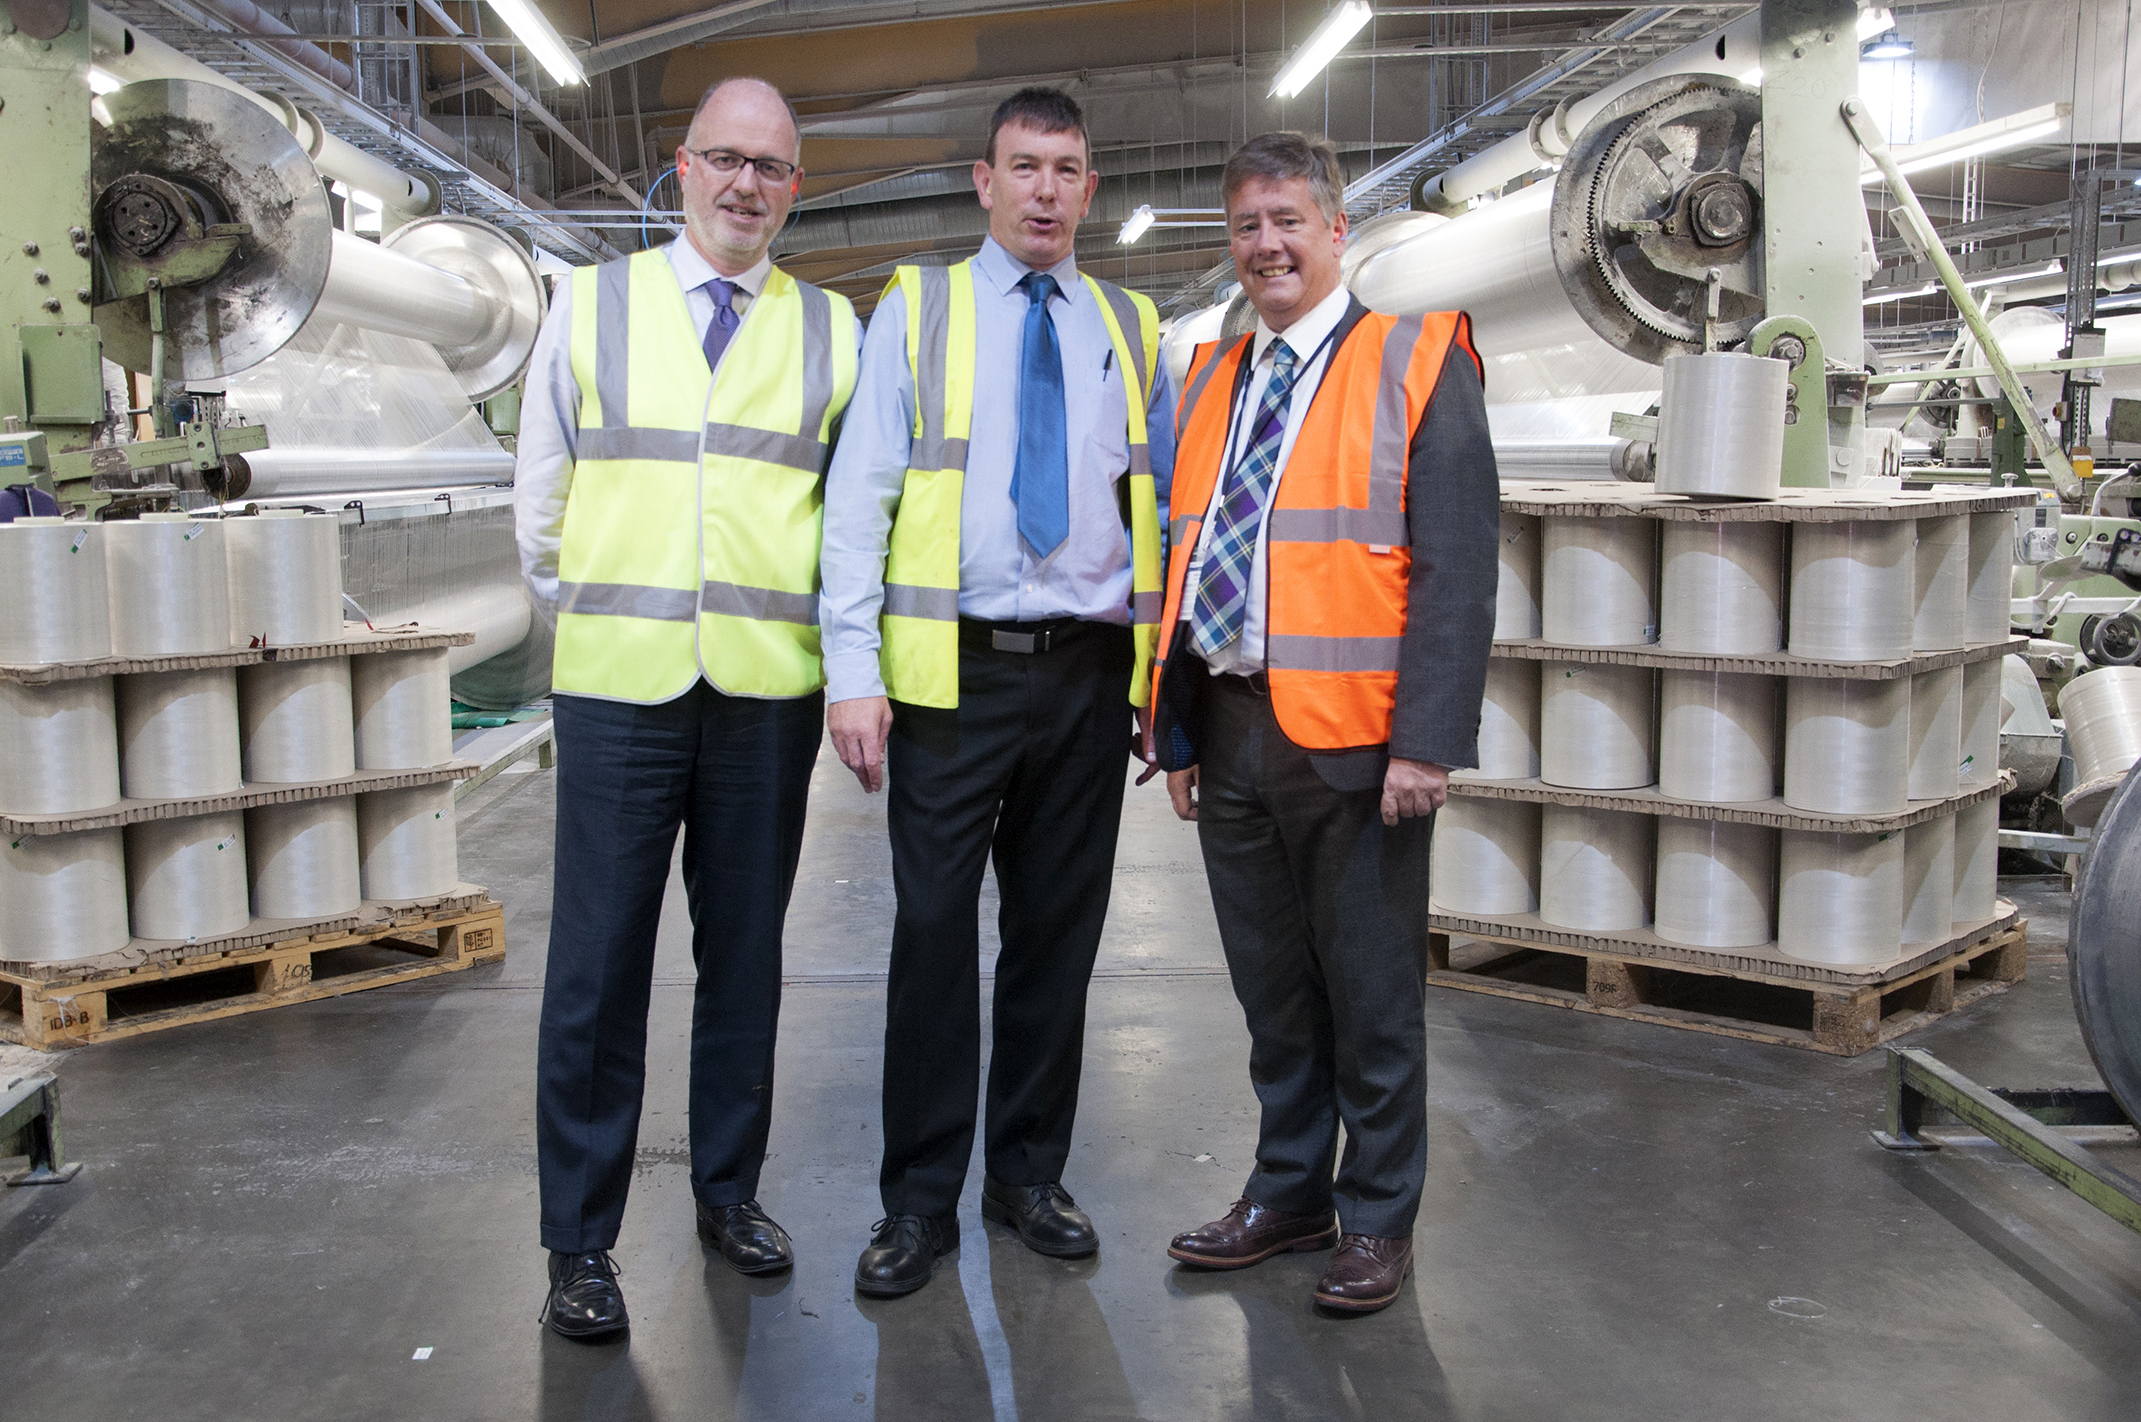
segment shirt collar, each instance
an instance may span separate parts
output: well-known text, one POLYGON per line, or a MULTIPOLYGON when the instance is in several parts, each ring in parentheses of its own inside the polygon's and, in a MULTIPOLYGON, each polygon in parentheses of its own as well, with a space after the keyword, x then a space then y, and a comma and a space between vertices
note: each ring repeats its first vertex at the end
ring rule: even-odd
POLYGON ((747 294, 754 297, 761 293, 772 268, 770 253, 761 257, 755 264, 740 275, 726 278, 716 271, 692 243, 688 235, 681 234, 668 247, 670 261, 681 288, 689 292, 716 278, 727 280, 747 294))
POLYGON ((1298 360, 1304 360, 1322 343, 1343 317, 1350 303, 1351 293, 1342 282, 1315 307, 1281 333, 1275 332, 1260 318, 1254 332, 1251 363, 1263 361, 1273 342, 1283 336, 1298 360))
MULTIPOLYGON (((974 261, 977 269, 1000 295, 1008 296, 1017 289, 1018 284, 1030 271, 1035 270, 1013 256, 991 237, 985 239, 974 261)), ((1046 270, 1055 280, 1064 299, 1074 305, 1084 284, 1079 278, 1074 253, 1046 270)))

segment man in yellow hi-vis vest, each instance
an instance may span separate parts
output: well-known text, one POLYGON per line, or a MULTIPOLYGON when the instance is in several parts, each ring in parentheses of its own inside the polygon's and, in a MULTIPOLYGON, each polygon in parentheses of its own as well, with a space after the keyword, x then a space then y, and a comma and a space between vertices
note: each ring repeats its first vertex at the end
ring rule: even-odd
POLYGON ((1080 108, 1056 89, 1026 89, 997 108, 975 180, 990 232, 977 257, 950 267, 902 267, 873 315, 854 404, 828 479, 823 563, 829 722, 837 751, 869 791, 890 780, 888 813, 897 903, 889 976, 884 1088, 883 1220, 857 1265, 856 1288, 882 1297, 920 1289, 959 1237, 956 1209, 972 1152, 978 1091, 978 894, 992 854, 1002 896, 986 1118, 983 1211, 1044 1255, 1091 1255, 1098 1237, 1062 1184, 1076 1108, 1086 992, 1106 913, 1135 705, 1141 708, 1160 607, 1161 523, 1173 450, 1173 404, 1151 302, 1077 270, 1073 238, 1097 185, 1080 108))
POLYGON ((669 246, 576 272, 554 306, 534 353, 516 471, 518 535, 532 593, 556 622, 555 731, 559 753, 554 901, 538 1056, 538 1137, 542 1242, 551 1253, 547 1325, 572 1338, 611 1336, 628 1325, 611 1250, 618 1236, 636 1151, 656 927, 679 824, 697 970, 690 1066, 691 1177, 701 1238, 740 1272, 762 1275, 791 1267, 790 1239, 755 1203, 770 1116, 784 918, 800 850, 809 777, 822 736, 823 677, 816 612, 822 493, 832 434, 854 388, 860 331, 849 303, 773 268, 768 255, 801 186, 799 130, 787 101, 764 81, 735 79, 708 90, 676 155, 687 233, 669 246))

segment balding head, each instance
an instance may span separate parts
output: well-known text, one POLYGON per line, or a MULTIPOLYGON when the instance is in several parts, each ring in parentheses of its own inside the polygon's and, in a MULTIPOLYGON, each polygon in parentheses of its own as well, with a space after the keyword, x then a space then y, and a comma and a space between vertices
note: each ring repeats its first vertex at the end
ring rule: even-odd
POLYGON ((793 108, 774 86, 758 78, 736 77, 717 83, 703 97, 676 156, 688 237, 722 276, 738 276, 761 260, 782 228, 799 192, 802 175, 799 126, 793 108))
POLYGON ((725 128, 732 122, 753 126, 770 121, 785 121, 790 140, 783 149, 754 153, 750 156, 784 156, 800 164, 800 120, 791 102, 771 82, 754 76, 737 76, 717 81, 701 96, 686 141, 695 150, 718 145, 704 135, 708 128, 725 128))

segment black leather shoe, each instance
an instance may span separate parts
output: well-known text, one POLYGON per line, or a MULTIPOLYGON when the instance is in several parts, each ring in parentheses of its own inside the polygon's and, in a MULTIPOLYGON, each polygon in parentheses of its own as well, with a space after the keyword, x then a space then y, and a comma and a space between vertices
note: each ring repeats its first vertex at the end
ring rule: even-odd
POLYGON ((873 1239, 858 1260, 854 1283, 859 1293, 879 1297, 894 1297, 912 1293, 930 1282, 937 1260, 958 1247, 958 1228, 956 1217, 934 1220, 916 1215, 894 1215, 873 1225, 873 1239))
POLYGON ((607 1251, 568 1253, 552 1251, 549 1257, 550 1290, 539 1320, 559 1335, 579 1341, 591 1341, 626 1332, 630 1322, 617 1278, 621 1272, 607 1251))
POLYGON ((1025 1186, 1005 1185, 985 1175, 981 1205, 983 1218, 1014 1228, 1031 1250, 1053 1257, 1070 1258, 1092 1255, 1098 1248, 1097 1234, 1088 1216, 1077 1208, 1070 1194, 1057 1181, 1025 1186))
POLYGON ((703 1243, 719 1252, 724 1260, 740 1273, 753 1276, 776 1273, 793 1267, 793 1252, 789 1235, 753 1201, 718 1207, 697 1204, 697 1231, 703 1243))

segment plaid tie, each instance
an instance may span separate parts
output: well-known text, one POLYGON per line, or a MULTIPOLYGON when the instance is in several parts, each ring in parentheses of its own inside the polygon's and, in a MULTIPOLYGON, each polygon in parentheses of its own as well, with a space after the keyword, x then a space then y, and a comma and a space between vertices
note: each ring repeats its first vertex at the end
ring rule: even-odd
POLYGON ((1287 422, 1291 392, 1297 375, 1295 351, 1281 338, 1273 347, 1273 370, 1261 400, 1249 448, 1230 471, 1200 574, 1192 621, 1192 643, 1207 659, 1242 636, 1252 563, 1287 422))

